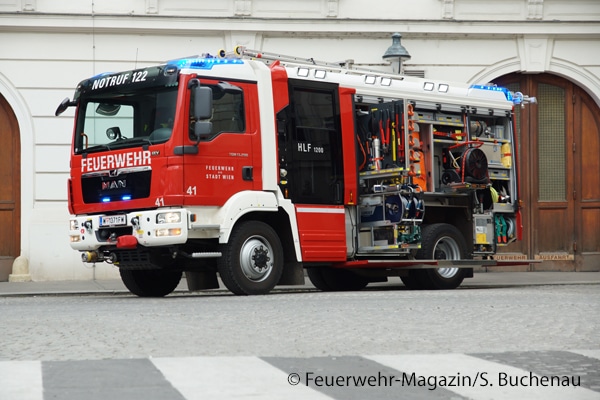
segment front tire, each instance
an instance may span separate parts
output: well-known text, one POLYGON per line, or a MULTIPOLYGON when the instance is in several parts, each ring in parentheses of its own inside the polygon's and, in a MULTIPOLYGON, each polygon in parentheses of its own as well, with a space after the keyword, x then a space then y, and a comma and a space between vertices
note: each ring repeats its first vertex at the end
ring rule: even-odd
MULTIPOLYGON (((464 237, 458 229, 452 225, 443 223, 424 226, 422 232, 422 246, 416 255, 416 259, 455 260, 459 260, 467 258, 467 249, 464 237)), ((414 271, 416 279, 419 283, 420 288, 429 289, 455 289, 461 284, 465 277, 466 273, 466 269, 454 268, 451 267, 447 268, 442 268, 419 270, 414 271)))
POLYGON ((223 282, 230 291, 238 295, 250 295, 267 294, 275 287, 281 277, 283 270, 283 248, 278 236, 274 230, 268 224, 258 221, 246 221, 241 223, 235 229, 231 235, 229 243, 223 246, 223 254, 218 260, 218 271, 223 282))
POLYGON ((182 275, 182 271, 175 271, 158 269, 152 270, 141 270, 119 269, 120 274, 122 281, 130 292, 140 297, 163 297, 173 292, 180 282, 182 275))

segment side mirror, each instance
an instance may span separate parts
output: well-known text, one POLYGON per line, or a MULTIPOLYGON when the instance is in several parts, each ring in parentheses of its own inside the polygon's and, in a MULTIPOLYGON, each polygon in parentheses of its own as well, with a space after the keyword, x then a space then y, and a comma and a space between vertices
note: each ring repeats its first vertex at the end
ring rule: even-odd
POLYGON ((58 116, 64 112, 68 107, 77 105, 76 104, 76 102, 72 101, 68 98, 68 97, 64 99, 57 108, 55 112, 55 116, 58 116))
POLYGON ((206 137, 211 135, 212 133, 212 122, 208 121, 197 121, 194 125, 194 135, 196 136, 197 140, 199 140, 206 137))
POLYGON ((106 130, 106 135, 109 140, 113 140, 122 139, 122 137, 121 132, 119 127, 111 127, 106 130))
POLYGON ((193 109, 193 118, 197 121, 208 119, 212 117, 212 113, 213 103, 212 105, 213 96, 212 89, 208 87, 204 86, 196 86, 192 88, 192 98, 194 106, 193 109))

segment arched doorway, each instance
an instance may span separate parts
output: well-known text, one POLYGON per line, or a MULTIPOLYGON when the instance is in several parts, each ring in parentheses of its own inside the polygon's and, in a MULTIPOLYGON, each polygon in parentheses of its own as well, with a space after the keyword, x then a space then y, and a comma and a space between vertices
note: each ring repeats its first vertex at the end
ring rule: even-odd
POLYGON ((538 103, 518 110, 517 128, 519 137, 519 148, 521 195, 524 207, 524 240, 511 250, 544 260, 543 264, 533 265, 536 270, 568 270, 587 271, 600 269, 600 108, 584 90, 568 80, 549 74, 525 74, 515 73, 496 79, 498 84, 537 98, 538 103))
POLYGON ((0 273, 0 281, 6 281, 12 269, 13 259, 20 255, 20 191, 20 135, 16 117, 10 106, 4 97, 0 94, 0 183, 0 228, 0 273))

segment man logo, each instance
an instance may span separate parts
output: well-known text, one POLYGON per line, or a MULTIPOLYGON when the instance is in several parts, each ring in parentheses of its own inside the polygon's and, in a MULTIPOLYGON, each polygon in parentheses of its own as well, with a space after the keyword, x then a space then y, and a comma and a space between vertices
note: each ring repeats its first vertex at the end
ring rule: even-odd
POLYGON ((101 185, 101 190, 109 190, 126 188, 126 180, 121 180, 103 181, 101 185))

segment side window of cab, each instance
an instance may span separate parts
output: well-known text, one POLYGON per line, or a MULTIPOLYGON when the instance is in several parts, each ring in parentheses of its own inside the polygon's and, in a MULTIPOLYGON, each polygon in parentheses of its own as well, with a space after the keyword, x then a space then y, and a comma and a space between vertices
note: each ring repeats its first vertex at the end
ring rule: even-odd
MULTIPOLYGON (((202 140, 210 140, 222 133, 240 133, 245 132, 246 125, 244 107, 243 90, 239 87, 225 82, 221 82, 216 85, 208 85, 212 89, 213 97, 213 107, 212 116, 210 120, 212 124, 211 134, 203 137, 202 140)), ((194 125, 196 121, 192 120, 190 123, 190 140, 196 140, 193 134, 194 130, 194 125)), ((194 105, 191 101, 190 106, 190 114, 191 116, 194 105)))

